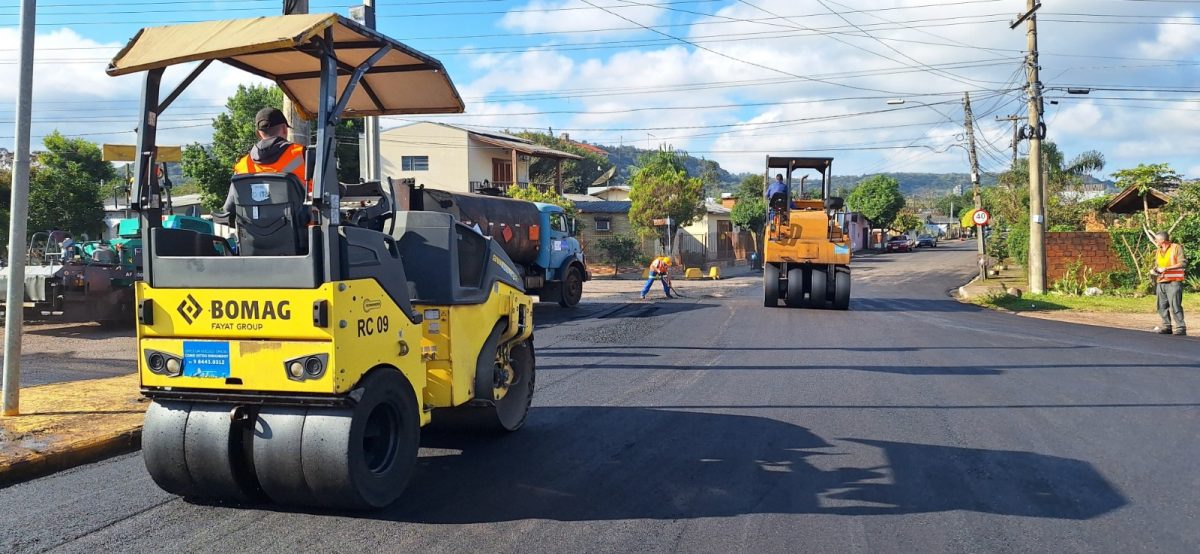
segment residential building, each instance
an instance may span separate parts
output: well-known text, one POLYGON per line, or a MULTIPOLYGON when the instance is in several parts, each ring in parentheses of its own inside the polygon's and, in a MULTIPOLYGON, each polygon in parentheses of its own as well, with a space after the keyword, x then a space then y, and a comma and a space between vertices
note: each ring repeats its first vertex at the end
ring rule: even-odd
MULTIPOLYGON (((417 184, 439 189, 457 192, 502 192, 512 185, 524 186, 530 184, 529 167, 534 158, 548 158, 558 161, 583 159, 578 155, 545 147, 523 138, 499 132, 433 122, 418 122, 381 132, 381 151, 383 175, 394 179, 413 178, 417 184)), ((561 192, 561 169, 553 182, 531 183, 540 188, 551 188, 561 192)))
POLYGON ((734 245, 739 243, 738 237, 735 233, 730 216, 731 210, 712 199, 705 199, 705 213, 695 221, 681 229, 677 249, 685 264, 692 267, 714 262, 744 259, 744 253, 739 257, 734 245))
MULTIPOLYGON (((599 240, 605 237, 620 235, 638 237, 632 226, 629 217, 631 202, 627 200, 602 200, 592 195, 567 194, 563 195, 574 203, 579 224, 578 238, 587 259, 600 261, 605 260, 607 254, 597 247, 599 240)), ((641 253, 648 257, 656 254, 657 249, 655 239, 641 239, 641 253)))
POLYGON ((629 201, 631 188, 628 186, 593 186, 587 188, 587 195, 601 200, 612 201, 629 201))

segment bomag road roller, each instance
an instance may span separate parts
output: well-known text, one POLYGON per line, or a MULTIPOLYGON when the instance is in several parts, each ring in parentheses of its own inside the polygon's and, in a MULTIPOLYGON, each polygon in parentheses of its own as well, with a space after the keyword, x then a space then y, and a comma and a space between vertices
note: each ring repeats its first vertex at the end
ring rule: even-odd
POLYGON ((146 414, 142 442, 144 462, 155 483, 169 492, 208 501, 260 502, 368 510, 393 503, 401 494, 416 464, 421 428, 444 410, 501 432, 517 430, 525 421, 535 384, 531 302, 510 259, 491 240, 445 214, 396 211, 394 197, 376 183, 348 186, 336 182, 335 127, 344 117, 463 111, 462 101, 440 62, 341 16, 315 14, 200 23, 143 29, 118 53, 107 69, 110 76, 143 73, 135 203, 142 224, 144 279, 136 287, 138 358, 142 392, 152 400, 146 414), (234 175, 229 191, 239 247, 235 256, 221 236, 162 226, 160 188, 154 171, 156 131, 174 100, 215 59, 277 83, 299 112, 316 123, 311 192, 293 173, 234 175), (198 61, 169 93, 159 90, 168 66, 198 61))
POLYGON ((777 192, 767 199, 768 211, 766 222, 764 252, 764 306, 775 307, 781 299, 790 307, 847 309, 849 305, 851 281, 850 266, 851 254, 850 239, 844 228, 845 222, 844 199, 830 195, 832 158, 790 157, 768 156, 766 162, 766 183, 774 183, 777 175, 784 175, 787 192, 777 192), (811 174, 801 176, 799 180, 793 178, 797 170, 814 172, 820 176, 822 182, 805 190, 805 182, 811 174))

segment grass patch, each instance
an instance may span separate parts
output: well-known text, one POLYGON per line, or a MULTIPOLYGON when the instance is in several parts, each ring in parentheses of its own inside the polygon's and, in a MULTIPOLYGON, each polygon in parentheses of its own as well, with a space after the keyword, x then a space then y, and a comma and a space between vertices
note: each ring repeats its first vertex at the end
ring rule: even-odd
MULTIPOLYGON (((1093 297, 1044 294, 1027 294, 1020 298, 1004 295, 980 298, 975 301, 979 305, 1019 312, 1069 311, 1124 313, 1156 313, 1156 298, 1152 296, 1135 297, 1131 296, 1115 296, 1105 295, 1093 297)), ((1184 313, 1195 313, 1200 311, 1200 296, 1184 293, 1184 313)))

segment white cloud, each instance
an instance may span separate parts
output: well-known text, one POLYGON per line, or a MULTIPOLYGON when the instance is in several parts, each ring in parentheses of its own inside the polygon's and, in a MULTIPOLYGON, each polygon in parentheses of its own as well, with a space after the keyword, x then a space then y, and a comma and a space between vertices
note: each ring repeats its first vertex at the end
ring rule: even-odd
MULTIPOLYGON (((599 29, 619 29, 636 28, 636 25, 606 11, 592 7, 579 0, 534 0, 506 13, 498 23, 505 29, 527 33, 552 32, 575 32, 599 29)), ((599 0, 596 4, 642 25, 657 25, 664 17, 666 10, 660 7, 632 5, 624 6, 605 0, 599 0)), ((615 31, 602 33, 589 32, 567 37, 570 41, 585 41, 611 37, 617 34, 625 34, 631 31, 615 31)))
POLYGON ((1200 49, 1200 35, 1194 31, 1194 16, 1190 13, 1182 13, 1175 17, 1166 18, 1163 22, 1158 25, 1158 33, 1153 41, 1143 41, 1138 44, 1139 51, 1146 57, 1159 58, 1194 57, 1200 49))

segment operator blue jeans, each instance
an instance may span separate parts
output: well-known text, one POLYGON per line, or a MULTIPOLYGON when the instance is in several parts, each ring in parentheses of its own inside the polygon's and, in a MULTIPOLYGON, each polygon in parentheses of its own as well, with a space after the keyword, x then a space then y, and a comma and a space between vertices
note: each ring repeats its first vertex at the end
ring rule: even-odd
MULTIPOLYGON (((649 276, 647 279, 641 292, 641 296, 645 297, 650 290, 655 279, 659 278, 660 275, 666 275, 655 272, 650 272, 649 276)), ((670 296, 669 288, 666 279, 662 279, 664 293, 668 296, 670 296)))

